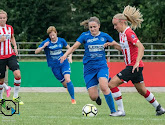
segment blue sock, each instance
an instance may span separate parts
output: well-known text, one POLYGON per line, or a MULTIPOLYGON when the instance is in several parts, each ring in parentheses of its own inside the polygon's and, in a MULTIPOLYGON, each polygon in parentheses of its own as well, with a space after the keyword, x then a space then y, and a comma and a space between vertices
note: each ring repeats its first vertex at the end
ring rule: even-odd
POLYGON ((105 99, 111 111, 111 113, 114 112, 116 112, 113 98, 111 92, 107 95, 103 95, 105 96, 105 99))
POLYGON ((71 81, 68 83, 67 84, 67 88, 69 93, 71 97, 71 99, 75 99, 74 94, 74 87, 71 81))

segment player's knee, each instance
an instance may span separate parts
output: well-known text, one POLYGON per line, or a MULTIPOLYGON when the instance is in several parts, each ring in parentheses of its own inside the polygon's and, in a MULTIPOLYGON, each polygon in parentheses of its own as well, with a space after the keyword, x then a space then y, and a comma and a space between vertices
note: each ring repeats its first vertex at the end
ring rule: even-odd
POLYGON ((0 85, 3 85, 4 81, 4 77, 3 79, 0 79, 0 85))
POLYGON ((140 95, 144 96, 145 95, 147 91, 142 89, 141 90, 137 90, 140 95))
POLYGON ((99 97, 98 96, 94 95, 89 95, 91 100, 93 101, 97 101, 95 100, 99 97))
POLYGON ((21 77, 20 71, 19 70, 15 70, 17 71, 14 71, 14 76, 16 79, 20 79, 21 77))
POLYGON ((104 94, 109 94, 110 93, 110 89, 107 87, 103 87, 105 88, 101 88, 101 90, 103 93, 104 94))
POLYGON ((67 88, 67 84, 64 82, 62 83, 64 88, 67 88))
POLYGON ((65 79, 65 83, 69 83, 71 80, 69 79, 65 79))

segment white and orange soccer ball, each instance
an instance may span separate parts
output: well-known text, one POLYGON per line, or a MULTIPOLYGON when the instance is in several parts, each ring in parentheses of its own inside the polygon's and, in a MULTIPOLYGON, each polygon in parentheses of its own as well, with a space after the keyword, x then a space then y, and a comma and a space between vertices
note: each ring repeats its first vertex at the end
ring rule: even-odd
POLYGON ((98 111, 95 105, 91 104, 86 104, 82 109, 82 114, 87 117, 93 117, 97 115, 98 111))

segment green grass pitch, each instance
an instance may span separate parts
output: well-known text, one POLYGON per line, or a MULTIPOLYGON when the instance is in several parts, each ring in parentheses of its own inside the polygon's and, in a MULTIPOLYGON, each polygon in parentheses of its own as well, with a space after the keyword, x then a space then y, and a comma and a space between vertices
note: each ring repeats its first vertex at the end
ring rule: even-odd
MULTIPOLYGON (((20 105, 20 115, 16 114, 12 116, 5 116, 2 114, 0 114, 0 125, 164 125, 165 123, 165 114, 161 116, 155 116, 155 109, 141 96, 137 93, 122 93, 123 95, 123 101, 126 114, 126 116, 124 117, 111 117, 109 116, 110 112, 108 107, 105 101, 103 94, 101 93, 102 102, 102 106, 98 106, 95 102, 91 101, 88 95, 86 92, 82 93, 81 92, 75 93, 77 104, 72 106, 69 95, 67 92, 52 93, 32 92, 23 92, 19 94, 21 97, 22 101, 24 101, 24 105, 20 105), (97 107, 98 111, 98 115, 95 117, 84 117, 82 114, 82 108, 85 104, 89 103, 93 104, 97 107)), ((155 96, 159 103, 164 107, 165 107, 165 93, 154 93, 155 96)), ((13 92, 12 94, 11 92, 11 97, 8 99, 12 99, 13 92)), ((4 96, 5 98, 5 93, 4 96)))

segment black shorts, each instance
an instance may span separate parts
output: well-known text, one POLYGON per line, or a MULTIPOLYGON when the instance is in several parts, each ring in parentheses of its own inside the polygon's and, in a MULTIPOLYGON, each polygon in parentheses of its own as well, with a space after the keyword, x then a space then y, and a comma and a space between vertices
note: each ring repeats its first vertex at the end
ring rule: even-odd
POLYGON ((19 64, 17 60, 16 55, 15 57, 14 55, 10 57, 5 59, 0 59, 0 79, 5 78, 6 65, 7 66, 8 66, 10 70, 15 71, 15 70, 19 70, 20 68, 19 69, 19 64))
POLYGON ((143 72, 143 67, 139 67, 139 71, 137 73, 137 69, 134 70, 134 73, 132 73, 133 66, 127 66, 126 68, 116 75, 124 82, 129 82, 127 81, 131 80, 133 84, 136 83, 142 83, 143 81, 143 77, 142 70, 143 72))

